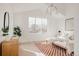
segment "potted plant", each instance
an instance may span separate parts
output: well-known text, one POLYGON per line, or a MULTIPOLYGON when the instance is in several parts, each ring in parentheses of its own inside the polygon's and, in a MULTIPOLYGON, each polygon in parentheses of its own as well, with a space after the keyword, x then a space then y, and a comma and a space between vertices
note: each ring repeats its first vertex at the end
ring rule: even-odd
POLYGON ((9 31, 9 27, 5 27, 7 28, 2 28, 2 30, 3 34, 1 35, 6 36, 7 36, 9 31))
POLYGON ((9 27, 6 27, 1 29, 3 33, 2 34, 4 40, 9 40, 9 35, 8 37, 9 33, 8 34, 9 30, 9 27))
POLYGON ((17 27, 14 27, 13 31, 14 37, 18 37, 18 39, 21 35, 21 30, 19 26, 15 26, 17 27))

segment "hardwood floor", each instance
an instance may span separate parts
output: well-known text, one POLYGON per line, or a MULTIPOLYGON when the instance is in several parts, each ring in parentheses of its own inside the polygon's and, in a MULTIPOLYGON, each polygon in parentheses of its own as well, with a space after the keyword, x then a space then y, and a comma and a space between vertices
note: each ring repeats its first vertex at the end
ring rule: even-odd
POLYGON ((41 52, 45 54, 47 56, 72 56, 72 54, 70 55, 66 53, 66 49, 62 48, 50 43, 48 44, 35 43, 35 45, 39 48, 41 52))

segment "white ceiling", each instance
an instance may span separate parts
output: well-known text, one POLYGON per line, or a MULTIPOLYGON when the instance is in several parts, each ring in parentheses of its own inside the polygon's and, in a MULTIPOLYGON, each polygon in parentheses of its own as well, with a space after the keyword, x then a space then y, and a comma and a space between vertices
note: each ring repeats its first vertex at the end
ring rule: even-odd
POLYGON ((47 7, 46 6, 45 4, 37 3, 11 3, 13 4, 9 3, 11 4, 0 4, 1 9, 2 8, 6 8, 4 7, 9 8, 11 7, 15 13, 16 12, 27 11, 38 9, 47 7))
MULTIPOLYGON (((51 4, 49 3, 6 3, 8 4, 4 3, 5 4, 1 3, 0 6, 0 8, 7 8, 5 9, 10 8, 12 9, 12 11, 16 12, 29 11, 35 10, 38 9, 42 9, 46 8, 51 4)), ((74 8, 76 6, 79 6, 79 4, 75 3, 77 4, 66 4, 62 3, 64 4, 60 3, 59 4, 57 3, 53 3, 53 5, 57 7, 57 11, 63 13, 64 15, 64 13, 67 9, 67 7, 71 8, 70 7, 74 8)), ((78 7, 78 8, 79 8, 79 7, 78 7)))
MULTIPOLYGON (((40 9, 48 7, 50 4, 48 3, 13 3, 5 4, 7 3, 3 4, 1 2, 0 6, 1 8, 5 7, 8 8, 6 7, 10 7, 15 11, 27 11, 37 9, 39 9, 42 8, 40 9)), ((64 8, 65 4, 53 4, 56 6, 62 8, 60 7, 64 8)))

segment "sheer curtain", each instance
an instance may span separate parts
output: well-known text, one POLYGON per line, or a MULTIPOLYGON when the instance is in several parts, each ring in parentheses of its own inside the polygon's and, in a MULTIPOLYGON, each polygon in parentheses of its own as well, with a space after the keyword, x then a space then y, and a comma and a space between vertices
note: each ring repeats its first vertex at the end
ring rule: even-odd
POLYGON ((29 17, 29 28, 30 32, 34 33, 43 32, 47 32, 47 19, 45 18, 41 18, 33 17, 29 17))

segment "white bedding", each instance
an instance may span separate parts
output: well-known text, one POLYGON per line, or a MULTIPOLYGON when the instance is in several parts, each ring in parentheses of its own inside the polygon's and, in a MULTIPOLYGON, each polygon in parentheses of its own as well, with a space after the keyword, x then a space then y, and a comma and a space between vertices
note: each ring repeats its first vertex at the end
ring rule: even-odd
POLYGON ((54 44, 63 48, 67 49, 66 41, 57 41, 53 42, 54 44))

